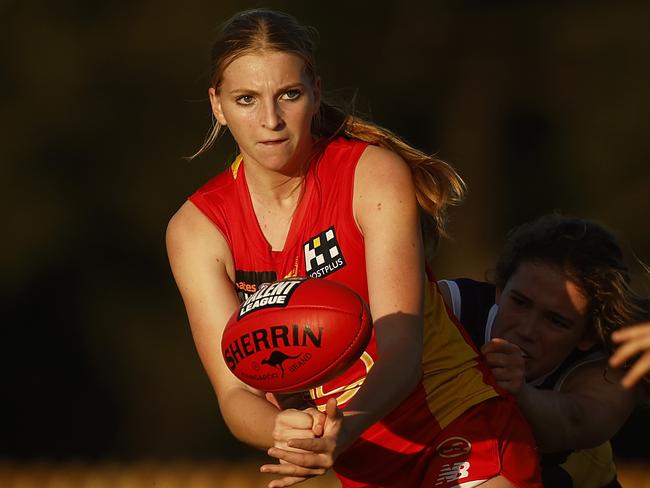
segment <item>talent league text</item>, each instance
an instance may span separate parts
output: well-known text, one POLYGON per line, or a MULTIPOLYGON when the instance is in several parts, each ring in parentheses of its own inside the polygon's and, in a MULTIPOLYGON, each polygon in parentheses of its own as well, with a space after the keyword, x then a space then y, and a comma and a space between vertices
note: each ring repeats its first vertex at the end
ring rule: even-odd
POLYGON ((295 287, 305 281, 302 279, 294 279, 262 284, 257 291, 248 297, 241 305, 238 316, 241 318, 245 315, 253 311, 269 307, 283 307, 287 305, 295 287))

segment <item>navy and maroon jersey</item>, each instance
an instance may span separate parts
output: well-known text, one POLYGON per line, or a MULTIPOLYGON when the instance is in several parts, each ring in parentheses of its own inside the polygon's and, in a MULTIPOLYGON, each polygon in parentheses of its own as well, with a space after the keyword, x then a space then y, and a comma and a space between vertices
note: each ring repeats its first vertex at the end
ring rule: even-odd
MULTIPOLYGON (((591 449, 546 453, 541 455, 542 477, 546 488, 616 488, 620 486, 616 478, 616 470, 609 441, 591 449)), ((451 307, 453 312, 459 319, 478 348, 490 341, 493 335, 492 330, 498 310, 495 300, 495 285, 464 278, 450 280, 443 280, 449 290, 452 302, 451 307)), ((579 366, 589 362, 602 360, 605 356, 604 351, 596 346, 588 351, 575 350, 558 368, 533 383, 537 388, 559 391, 566 377, 579 366)))

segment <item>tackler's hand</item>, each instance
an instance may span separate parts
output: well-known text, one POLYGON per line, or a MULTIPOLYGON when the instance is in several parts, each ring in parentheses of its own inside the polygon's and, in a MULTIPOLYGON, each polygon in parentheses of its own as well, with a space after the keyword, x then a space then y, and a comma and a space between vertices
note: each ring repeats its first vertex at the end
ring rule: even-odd
POLYGON ((525 363, 522 351, 518 346, 504 339, 498 338, 494 338, 482 346, 481 351, 485 358, 487 364, 496 380, 497 385, 517 397, 525 384, 525 363))
POLYGON ((621 380, 621 383, 624 388, 631 389, 640 381, 645 378, 647 380, 650 373, 650 322, 640 324, 623 328, 612 333, 611 338, 614 343, 619 344, 619 346, 609 360, 610 365, 614 367, 622 367, 627 362, 636 357, 637 358, 621 380))

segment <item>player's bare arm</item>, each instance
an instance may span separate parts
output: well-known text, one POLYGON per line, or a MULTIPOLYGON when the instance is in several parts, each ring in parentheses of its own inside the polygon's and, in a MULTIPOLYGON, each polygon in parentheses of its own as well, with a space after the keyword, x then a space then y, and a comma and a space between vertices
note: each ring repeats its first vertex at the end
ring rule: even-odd
POLYGON ((221 342, 222 331, 230 316, 238 306, 239 302, 233 285, 234 270, 231 255, 224 238, 212 223, 190 202, 186 202, 172 218, 167 229, 167 249, 172 270, 186 308, 194 341, 200 358, 218 398, 220 409, 228 426, 237 438, 256 447, 266 449, 273 444, 272 433, 275 416, 278 410, 264 398, 263 394, 242 383, 229 371, 218 346, 221 342))
POLYGON ((546 452, 551 452, 572 449, 582 449, 594 447, 608 440, 618 431, 634 408, 635 398, 632 392, 624 390, 620 385, 620 372, 608 368, 605 359, 599 361, 585 364, 577 368, 566 378, 559 391, 543 390, 527 385, 523 387, 517 399, 533 430, 540 449, 546 452))
POLYGON ((405 163, 395 154, 379 147, 369 146, 359 161, 355 177, 354 213, 365 240, 366 260, 370 304, 380 358, 369 373, 360 391, 350 402, 347 410, 361 414, 346 417, 343 426, 344 431, 354 439, 373 423, 387 414, 413 390, 421 377, 423 292, 424 286, 424 262, 422 240, 420 233, 419 214, 411 172, 405 163))
MULTIPOLYGON (((371 313, 373 317, 380 359, 376 361, 359 391, 349 403, 342 422, 337 408, 329 412, 325 425, 325 433, 321 438, 290 441, 290 445, 313 452, 298 454, 272 449, 268 454, 293 464, 266 465, 261 468, 265 471, 283 475, 301 474, 307 471, 296 469, 295 464, 302 469, 331 467, 337 456, 367 428, 396 407, 413 389, 421 376, 423 267, 423 254, 419 226, 418 209, 410 171, 403 161, 392 152, 370 145, 359 161, 355 177, 355 217, 364 236, 371 313)), ((290 481, 286 478, 268 486, 290 486, 290 481)))

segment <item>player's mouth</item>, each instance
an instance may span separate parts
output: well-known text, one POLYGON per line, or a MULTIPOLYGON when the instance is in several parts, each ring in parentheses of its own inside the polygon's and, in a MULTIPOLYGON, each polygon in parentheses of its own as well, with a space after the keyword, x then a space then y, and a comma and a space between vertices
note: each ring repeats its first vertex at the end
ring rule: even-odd
POLYGON ((261 141, 258 143, 260 144, 267 147, 271 147, 278 146, 288 141, 288 138, 281 138, 277 139, 273 139, 261 141))

